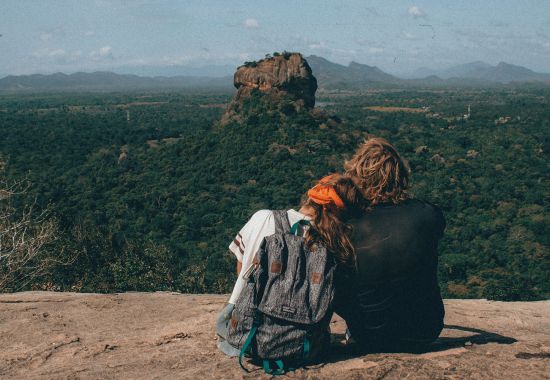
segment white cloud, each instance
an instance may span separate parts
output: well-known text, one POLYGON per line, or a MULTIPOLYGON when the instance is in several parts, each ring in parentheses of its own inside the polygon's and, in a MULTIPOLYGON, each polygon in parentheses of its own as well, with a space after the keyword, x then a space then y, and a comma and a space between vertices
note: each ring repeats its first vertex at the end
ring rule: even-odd
POLYGON ((319 55, 327 59, 340 63, 345 63, 355 59, 357 54, 357 51, 353 49, 347 49, 338 47, 334 47, 332 41, 317 41, 304 38, 304 41, 296 41, 296 43, 289 45, 291 51, 299 51, 306 55, 311 54, 319 55))
POLYGON ((255 29, 259 28, 259 21, 253 18, 249 18, 245 20, 244 19, 243 24, 244 26, 249 29, 255 29))
POLYGON ((97 50, 91 51, 89 55, 89 57, 95 61, 107 61, 114 60, 115 58, 112 52, 112 50, 111 46, 103 46, 97 50))
POLYGON ((42 49, 35 50, 30 57, 32 62, 37 64, 41 66, 45 64, 61 65, 65 65, 77 63, 81 61, 82 55, 82 51, 78 50, 72 51, 67 51, 63 49, 57 48, 52 49, 48 48, 40 48, 42 49))
POLYGON ((316 50, 321 49, 325 47, 325 45, 319 42, 315 43, 312 43, 308 45, 309 48, 313 50, 316 50))
POLYGON ((421 18, 426 17, 426 14, 422 11, 416 6, 412 6, 408 8, 408 13, 415 18, 421 18))
POLYGON ((403 31, 402 34, 401 34, 404 39, 409 40, 415 40, 418 38, 415 35, 406 31, 403 31))
POLYGON ((249 61, 251 56, 249 53, 239 53, 239 60, 244 61, 249 61))
POLYGON ((62 38, 66 36, 65 30, 61 27, 53 27, 55 28, 51 28, 44 30, 42 30, 38 36, 41 41, 46 42, 50 41, 51 40, 62 38))
POLYGON ((41 33, 39 37, 42 41, 46 41, 50 40, 53 36, 52 33, 41 33))
POLYGON ((50 51, 48 55, 52 57, 61 57, 66 55, 66 53, 64 49, 57 49, 50 51))
POLYGON ((111 47, 109 46, 104 46, 99 49, 99 55, 103 57, 107 56, 111 54, 111 47))
POLYGON ((32 56, 36 58, 57 57, 63 56, 67 54, 66 53, 65 50, 61 49, 56 49, 42 48, 44 49, 39 49, 33 52, 32 56))
POLYGON ((84 34, 84 36, 89 37, 94 36, 95 34, 95 32, 93 31, 86 31, 84 34))
MULTIPOLYGON (((162 65, 166 65, 170 66, 175 65, 183 65, 189 62, 190 57, 186 55, 182 55, 172 56, 165 55, 158 60, 155 60, 156 63, 162 65)), ((149 62, 148 60, 144 60, 144 62, 149 62)))
POLYGON ((368 50, 369 53, 374 54, 382 53, 384 50, 384 48, 374 47, 370 47, 368 50))

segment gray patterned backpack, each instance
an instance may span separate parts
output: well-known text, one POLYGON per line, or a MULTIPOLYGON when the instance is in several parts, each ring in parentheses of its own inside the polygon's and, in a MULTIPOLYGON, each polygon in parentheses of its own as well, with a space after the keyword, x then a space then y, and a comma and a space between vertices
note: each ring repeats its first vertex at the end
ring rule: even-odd
POLYGON ((256 361, 262 362, 265 372, 271 374, 282 374, 289 370, 305 365, 316 359, 328 347, 330 340, 329 325, 332 314, 332 302, 334 294, 334 279, 336 262, 323 246, 319 245, 317 249, 310 251, 306 248, 303 237, 297 234, 300 226, 309 222, 303 220, 290 227, 286 210, 273 211, 276 226, 274 234, 265 238, 254 259, 254 264, 244 275, 247 282, 236 303, 229 325, 227 339, 229 343, 240 350, 239 363, 244 368, 242 361, 244 355, 250 356, 256 361))

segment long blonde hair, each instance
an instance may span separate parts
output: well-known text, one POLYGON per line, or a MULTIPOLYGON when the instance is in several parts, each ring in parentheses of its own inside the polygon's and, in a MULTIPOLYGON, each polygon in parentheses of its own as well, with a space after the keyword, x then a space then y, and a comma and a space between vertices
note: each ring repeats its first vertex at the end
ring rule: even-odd
POLYGON ((364 206, 364 199, 359 188, 355 184, 353 180, 350 176, 339 174, 333 174, 322 179, 318 185, 332 187, 342 202, 344 207, 338 207, 333 201, 325 204, 320 204, 310 197, 307 197, 302 203, 302 207, 307 207, 313 210, 313 215, 310 228, 305 236, 305 243, 308 248, 312 249, 319 243, 323 244, 336 258, 339 262, 348 265, 355 266, 355 257, 354 250, 351 240, 352 226, 347 222, 351 217, 356 216, 361 213, 364 206))
POLYGON ((392 202, 396 204, 401 202, 409 197, 406 191, 409 184, 409 175, 410 169, 408 165, 401 157, 394 146, 384 139, 374 137, 368 139, 359 147, 354 155, 344 166, 346 174, 352 176, 361 189, 362 193, 366 200, 370 201, 369 208, 380 203, 392 202))

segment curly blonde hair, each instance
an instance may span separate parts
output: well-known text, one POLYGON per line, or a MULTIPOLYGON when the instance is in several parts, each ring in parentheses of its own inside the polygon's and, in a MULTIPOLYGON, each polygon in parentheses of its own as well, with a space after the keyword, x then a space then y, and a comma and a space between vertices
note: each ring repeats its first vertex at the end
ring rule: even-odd
POLYGON ((350 160, 345 162, 344 168, 346 174, 352 177, 357 185, 361 190, 364 198, 370 202, 369 209, 377 204, 390 202, 396 204, 401 202, 408 198, 407 190, 409 183, 409 177, 410 169, 408 165, 401 157, 394 146, 390 144, 387 140, 377 137, 371 137, 364 141, 350 160))

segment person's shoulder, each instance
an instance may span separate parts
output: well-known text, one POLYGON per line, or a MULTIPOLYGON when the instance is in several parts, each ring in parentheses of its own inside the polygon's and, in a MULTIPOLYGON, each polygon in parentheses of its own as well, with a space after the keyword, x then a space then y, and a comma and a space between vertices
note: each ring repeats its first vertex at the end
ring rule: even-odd
POLYGON ((410 198, 405 201, 405 203, 409 204, 415 207, 424 208, 433 211, 437 211, 441 209, 436 205, 428 201, 419 199, 417 198, 410 198))
POLYGON ((240 231, 238 236, 245 241, 245 246, 249 245, 259 236, 269 235, 274 229, 275 224, 272 210, 262 210, 257 211, 251 216, 247 222, 240 231))
POLYGON ((257 225, 255 226, 260 226, 271 220, 273 220, 273 211, 271 210, 266 209, 262 209, 257 211, 252 215, 247 223, 248 224, 257 225))
POLYGON ((440 207, 433 203, 428 201, 423 200, 419 200, 417 201, 421 203, 420 204, 436 216, 443 215, 442 209, 440 207))
POLYGON ((441 208, 434 204, 428 201, 422 200, 415 200, 418 207, 423 207, 426 217, 430 219, 438 233, 442 233, 446 226, 446 222, 445 217, 441 208))
POLYGON ((268 209, 262 209, 257 211, 251 216, 250 220, 251 219, 265 219, 273 216, 273 211, 268 209))
MULTIPOLYGON (((429 202, 415 198, 408 198, 398 203, 391 202, 378 204, 369 211, 396 211, 404 213, 410 212, 417 213, 431 213, 435 212, 440 211, 439 207, 429 202)), ((368 211, 364 214, 368 215, 370 213, 368 211)))
MULTIPOLYGON (((435 225, 442 225, 444 229, 445 221, 444 215, 440 207, 430 202, 416 198, 409 198, 396 204, 394 203, 386 203, 375 206, 373 210, 372 217, 376 217, 381 214, 394 215, 392 216, 399 215, 403 216, 408 215, 409 220, 415 220, 421 223, 431 223, 435 225)), ((365 214, 369 217, 369 211, 365 214)))
POLYGON ((311 220, 311 217, 301 213, 291 208, 291 209, 286 210, 287 216, 291 224, 296 221, 301 220, 311 220))
POLYGON ((428 215, 438 217, 443 214, 441 208, 434 204, 428 201, 415 198, 410 198, 403 202, 402 204, 417 210, 422 211, 428 215))

